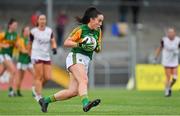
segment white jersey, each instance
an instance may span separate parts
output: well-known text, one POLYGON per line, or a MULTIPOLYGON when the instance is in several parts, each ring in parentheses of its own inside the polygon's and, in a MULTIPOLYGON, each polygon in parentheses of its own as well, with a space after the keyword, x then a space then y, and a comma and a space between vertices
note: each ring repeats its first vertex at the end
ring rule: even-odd
POLYGON ((180 38, 176 36, 174 39, 175 40, 171 40, 167 37, 163 37, 162 42, 162 48, 163 46, 162 55, 162 62, 163 66, 168 67, 176 67, 178 66, 178 62, 179 50, 180 38))
POLYGON ((34 36, 31 39, 33 38, 34 39, 30 41, 33 41, 32 46, 31 59, 36 59, 41 60, 48 61, 50 60, 50 56, 51 46, 50 41, 52 37, 53 33, 52 35, 52 29, 48 27, 47 26, 44 30, 40 30, 36 27, 32 29, 31 32, 31 36, 34 36))

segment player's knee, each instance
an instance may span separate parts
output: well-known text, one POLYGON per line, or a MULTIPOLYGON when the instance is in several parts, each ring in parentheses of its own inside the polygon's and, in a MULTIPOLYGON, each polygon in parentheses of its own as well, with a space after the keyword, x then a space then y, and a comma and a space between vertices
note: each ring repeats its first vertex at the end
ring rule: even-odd
POLYGON ((14 77, 15 73, 16 75, 16 71, 17 70, 13 69, 9 71, 11 76, 14 77))
POLYGON ((78 95, 78 91, 76 90, 71 90, 71 92, 70 93, 72 97, 74 97, 78 95))
POLYGON ((50 76, 46 76, 45 75, 44 80, 48 81, 46 80, 50 80, 50 76))
POLYGON ((36 78, 35 81, 36 84, 41 84, 42 82, 41 78, 36 78))
POLYGON ((80 82, 82 84, 87 84, 88 83, 88 79, 89 78, 83 77, 80 82))

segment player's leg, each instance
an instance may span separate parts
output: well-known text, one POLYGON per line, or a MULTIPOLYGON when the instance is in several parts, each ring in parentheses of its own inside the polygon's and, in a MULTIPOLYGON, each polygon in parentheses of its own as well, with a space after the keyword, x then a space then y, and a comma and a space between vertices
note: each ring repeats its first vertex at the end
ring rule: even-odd
POLYGON ((172 67, 172 73, 171 73, 173 77, 170 83, 170 88, 174 87, 173 86, 176 82, 178 75, 177 77, 178 73, 178 67, 174 67, 173 69, 172 67))
POLYGON ((81 98, 82 103, 83 107, 83 109, 85 112, 89 111, 92 107, 96 106, 100 103, 100 99, 95 99, 97 100, 90 101, 88 97, 88 92, 87 88, 88 84, 88 78, 86 69, 85 65, 81 64, 76 64, 72 66, 69 69, 70 71, 78 82, 78 89, 79 95, 81 98))
POLYGON ((31 74, 33 79, 32 82, 32 95, 34 98, 37 94, 35 90, 35 81, 34 76, 35 72, 32 64, 30 62, 28 65, 28 69, 27 69, 29 73, 30 71, 30 75, 31 74))
POLYGON ((4 61, 3 55, 0 55, 0 76, 4 73, 6 69, 5 68, 3 63, 4 61))
POLYGON ((66 100, 78 95, 78 82, 77 81, 71 73, 69 73, 70 77, 70 81, 68 89, 63 90, 58 92, 55 94, 54 95, 55 99, 58 101, 66 100))
POLYGON ((51 62, 50 61, 46 61, 43 65, 43 87, 45 85, 47 81, 51 79, 51 62))
POLYGON ((22 96, 20 89, 21 89, 21 84, 24 77, 25 71, 21 69, 18 69, 18 73, 16 85, 17 92, 17 96, 22 96))
POLYGON ((38 103, 39 99, 43 98, 42 97, 42 93, 40 92, 42 92, 42 88, 43 74, 43 63, 38 62, 34 64, 34 69, 35 73, 34 76, 35 82, 34 80, 35 84, 35 89, 37 96, 36 94, 35 98, 38 103))
POLYGON ((165 96, 168 96, 166 97, 170 96, 169 92, 170 88, 170 82, 171 72, 171 68, 165 67, 165 73, 166 77, 165 88, 165 96))
POLYGON ((10 60, 5 59, 4 61, 5 67, 6 65, 7 70, 10 74, 9 87, 9 94, 8 94, 10 97, 15 96, 15 92, 13 90, 13 85, 16 73, 16 68, 13 62, 10 60))
POLYGON ((85 68, 86 67, 82 64, 76 64, 72 66, 69 68, 69 69, 72 74, 76 80, 77 80, 79 85, 78 90, 80 96, 86 95, 85 96, 88 94, 87 89, 88 82, 88 78, 85 68))
POLYGON ((5 68, 3 63, 0 63, 0 76, 3 75, 4 71, 5 73, 5 68))
POLYGON ((73 97, 78 95, 78 83, 75 78, 74 78, 72 74, 70 74, 70 81, 68 89, 65 89, 58 92, 53 95, 46 97, 45 97, 41 99, 40 98, 39 104, 40 102, 42 112, 47 112, 47 110, 48 104, 56 101, 60 101, 72 98, 73 97))

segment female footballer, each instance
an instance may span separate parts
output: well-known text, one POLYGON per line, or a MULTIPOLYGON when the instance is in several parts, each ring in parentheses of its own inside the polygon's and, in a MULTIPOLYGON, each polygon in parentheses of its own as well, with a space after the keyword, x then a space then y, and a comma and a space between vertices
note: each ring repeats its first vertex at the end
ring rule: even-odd
POLYGON ((40 103, 42 112, 47 112, 47 110, 48 104, 52 102, 66 100, 79 95, 81 99, 84 113, 85 112, 89 111, 91 108, 96 106, 100 103, 100 99, 96 99, 92 101, 89 100, 88 95, 88 74, 87 76, 88 71, 88 67, 94 51, 96 52, 100 52, 101 48, 101 30, 100 28, 104 19, 104 18, 103 14, 93 7, 89 7, 85 12, 83 17, 81 18, 77 18, 77 21, 81 24, 76 28, 74 29, 64 43, 64 47, 71 48, 71 52, 68 55, 66 59, 66 64, 68 72, 69 72, 70 78, 69 88, 58 92, 51 96, 40 99, 39 102, 40 103), (94 43, 87 43, 88 39, 89 38, 94 39, 97 44, 93 50, 93 47, 94 43))
POLYGON ((156 50, 156 54, 155 59, 157 59, 158 55, 159 57, 161 50, 162 52, 162 65, 164 66, 166 78, 165 89, 165 96, 167 97, 171 96, 172 89, 171 91, 172 86, 175 84, 175 83, 177 79, 178 72, 177 68, 178 70, 178 56, 180 44, 180 38, 177 36, 176 35, 175 29, 173 28, 169 28, 167 32, 167 36, 162 38, 161 42, 161 46, 156 50), (171 78, 172 75, 172 80, 171 78))
POLYGON ((16 42, 18 38, 18 35, 16 31, 18 24, 16 20, 14 19, 10 19, 10 21, 8 23, 8 27, 4 34, 4 36, 0 36, 3 38, 0 39, 1 41, 1 53, 3 56, 3 62, 4 66, 10 74, 9 87, 9 91, 8 96, 11 97, 15 96, 15 92, 13 91, 13 87, 14 77, 16 73, 16 68, 12 60, 13 50, 16 45, 16 42))
POLYGON ((35 89, 36 93, 35 98, 38 102, 41 97, 42 99, 42 88, 46 81, 50 79, 51 73, 51 60, 50 53, 52 48, 53 54, 57 54, 56 47, 57 49, 56 42, 53 32, 51 28, 46 26, 46 17, 44 14, 40 14, 38 17, 37 22, 37 27, 35 27, 31 30, 30 35, 31 56, 31 58, 33 65, 34 69, 35 89))
POLYGON ((19 38, 17 42, 17 46, 19 51, 18 63, 17 64, 18 74, 17 83, 16 81, 17 96, 22 96, 20 89, 21 88, 21 84, 25 74, 26 69, 27 70, 33 75, 34 73, 33 66, 31 62, 30 55, 28 47, 29 43, 29 39, 30 29, 28 26, 26 26, 22 29, 22 33, 20 38, 19 38))

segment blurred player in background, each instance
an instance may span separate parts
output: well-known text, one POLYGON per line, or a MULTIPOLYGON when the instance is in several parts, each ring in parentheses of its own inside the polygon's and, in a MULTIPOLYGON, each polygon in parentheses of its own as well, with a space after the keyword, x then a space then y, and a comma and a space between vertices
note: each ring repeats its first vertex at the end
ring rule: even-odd
POLYGON ((65 10, 64 10, 60 11, 60 12, 57 19, 56 34, 57 32, 57 43, 58 47, 62 47, 62 44, 64 36, 65 28, 68 22, 68 17, 65 10))
POLYGON ((4 60, 3 53, 2 55, 2 50, 1 50, 4 45, 3 46, 2 40, 4 39, 5 33, 6 32, 0 32, 0 75, 2 75, 4 73, 5 69, 3 64, 4 60))
POLYGON ((51 60, 50 53, 52 48, 53 54, 55 54, 57 53, 56 49, 57 47, 55 38, 53 32, 51 28, 46 26, 46 16, 42 14, 41 13, 38 17, 37 22, 37 27, 35 27, 31 30, 30 35, 31 56, 31 58, 34 69, 35 89, 36 93, 35 98, 38 102, 41 97, 42 99, 42 89, 44 84, 50 79, 51 75, 51 60))
POLYGON ((165 96, 170 97, 168 96, 172 96, 171 95, 172 90, 171 90, 177 79, 178 75, 178 58, 180 43, 180 39, 177 35, 176 37, 176 32, 174 28, 169 28, 167 32, 167 36, 163 37, 161 41, 161 46, 156 50, 156 54, 155 59, 157 59, 158 55, 159 57, 161 50, 162 52, 162 65, 164 66, 165 70, 166 79, 165 88, 165 96), (171 77, 172 75, 172 79, 171 81, 171 77))
POLYGON ((42 13, 39 11, 35 11, 31 16, 31 23, 32 27, 33 27, 37 26, 37 22, 38 16, 42 13))
POLYGON ((65 40, 64 45, 64 46, 68 48, 72 48, 71 52, 68 55, 66 59, 66 64, 70 77, 70 81, 69 88, 58 92, 51 96, 40 99, 39 104, 40 102, 42 112, 47 112, 47 108, 49 103, 57 101, 61 101, 66 100, 79 95, 81 99, 83 108, 83 111, 86 112, 90 110, 91 108, 96 106, 100 103, 100 99, 96 99, 92 101, 89 100, 88 95, 88 70, 89 64, 92 59, 93 52, 100 52, 101 48, 101 30, 100 28, 102 24, 104 18, 103 14, 93 7, 89 7, 85 12, 84 16, 81 18, 77 18, 78 21, 81 25, 74 29, 71 33, 69 37, 65 40), (86 38, 89 38, 87 37, 94 38, 97 44, 94 49, 91 49, 94 43, 86 43, 87 39, 86 38))
POLYGON ((18 40, 17 42, 17 46, 19 51, 18 63, 17 64, 18 74, 17 83, 16 81, 17 96, 22 96, 20 89, 21 89, 21 84, 25 74, 25 71, 28 70, 32 75, 34 74, 32 62, 31 64, 30 53, 30 52, 28 48, 29 43, 29 39, 30 29, 28 26, 26 26, 22 29, 22 33, 21 36, 18 40))
POLYGON ((9 92, 8 96, 12 97, 16 95, 14 91, 13 90, 13 83, 15 78, 14 77, 16 73, 16 69, 15 64, 14 64, 12 59, 13 51, 14 47, 16 46, 16 42, 18 38, 18 35, 16 31, 17 29, 18 24, 16 20, 14 19, 10 19, 9 23, 8 21, 8 26, 6 31, 2 34, 0 38, 1 42, 1 54, 3 55, 3 59, 1 59, 4 65, 4 66, 10 74, 9 87, 9 92))

